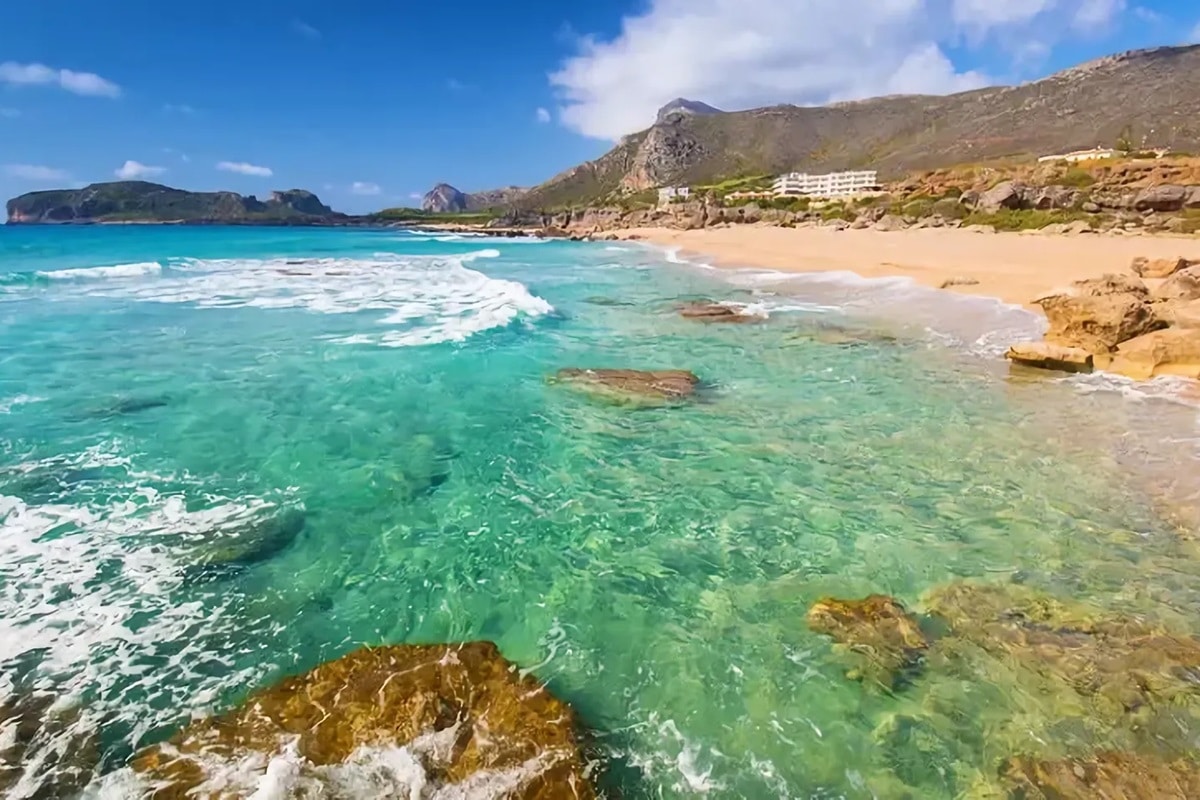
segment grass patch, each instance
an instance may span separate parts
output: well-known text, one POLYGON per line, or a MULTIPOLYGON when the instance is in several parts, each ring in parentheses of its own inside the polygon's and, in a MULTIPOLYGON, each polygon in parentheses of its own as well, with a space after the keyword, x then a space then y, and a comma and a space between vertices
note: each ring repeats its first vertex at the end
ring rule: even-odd
POLYGON ((432 223, 484 224, 499 217, 501 213, 494 211, 468 212, 444 212, 436 213, 413 208, 391 208, 383 210, 372 216, 386 221, 404 221, 432 223))
POLYGON ((858 217, 852 210, 840 204, 831 204, 822 209, 820 213, 823 221, 830 221, 839 219, 848 222, 852 222, 858 217))
POLYGON ((1058 178, 1056 182, 1061 185, 1074 188, 1085 188, 1090 187, 1095 184, 1096 179, 1092 174, 1085 170, 1077 168, 1071 168, 1058 178))

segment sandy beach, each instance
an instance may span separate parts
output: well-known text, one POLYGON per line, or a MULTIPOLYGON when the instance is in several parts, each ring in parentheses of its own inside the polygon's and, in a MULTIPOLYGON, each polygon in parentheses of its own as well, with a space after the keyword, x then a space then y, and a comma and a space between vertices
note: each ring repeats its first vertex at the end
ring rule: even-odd
POLYGON ((927 286, 941 287, 962 279, 966 282, 948 287, 954 291, 997 298, 1006 302, 1028 306, 1032 300, 1078 280, 1112 272, 1127 273, 1134 257, 1161 258, 1179 256, 1200 258, 1200 241, 1194 237, 1085 235, 1070 236, 1006 233, 986 234, 954 229, 931 229, 897 232, 744 226, 684 231, 656 228, 621 231, 621 238, 635 236, 654 245, 682 248, 683 253, 701 255, 716 266, 732 268, 759 267, 794 272, 849 271, 864 277, 908 276, 927 286))

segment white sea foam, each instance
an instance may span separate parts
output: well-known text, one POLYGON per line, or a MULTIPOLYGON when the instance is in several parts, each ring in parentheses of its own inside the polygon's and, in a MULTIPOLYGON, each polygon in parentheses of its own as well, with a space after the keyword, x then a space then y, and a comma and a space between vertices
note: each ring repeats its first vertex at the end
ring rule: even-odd
POLYGON ((20 406, 44 402, 46 398, 24 394, 20 394, 7 400, 0 401, 0 414, 9 414, 16 408, 20 406))
POLYGON ((163 269, 162 265, 156 262, 144 262, 118 265, 47 271, 38 272, 37 275, 50 280, 90 280, 136 278, 161 274, 163 269))
POLYGON ((237 531, 271 517, 292 500, 286 492, 272 497, 250 496, 224 497, 195 487, 156 490, 114 449, 95 448, 77 456, 26 462, 17 470, 24 473, 103 467, 103 487, 89 499, 64 499, 39 504, 14 496, 0 495, 0 665, 23 686, 58 697, 55 707, 69 706, 85 695, 66 731, 38 733, 28 747, 22 773, 10 797, 36 796, 51 766, 103 726, 124 725, 133 743, 217 692, 256 682, 271 665, 239 667, 221 653, 225 637, 246 622, 233 619, 238 600, 232 593, 190 591, 185 601, 187 554, 200 536, 222 531, 237 531), (191 687, 205 685, 205 694, 198 698, 191 687), (217 674, 211 668, 215 660, 223 666, 217 674))
POLYGON ((191 304, 201 308, 303 309, 320 314, 382 313, 368 324, 385 328, 332 337, 333 341, 346 344, 372 344, 394 347, 461 341, 484 330, 506 326, 521 318, 536 318, 553 312, 553 307, 516 281, 493 278, 466 266, 472 262, 500 257, 500 250, 488 248, 453 257, 378 255, 371 258, 289 259, 180 260, 171 263, 169 270, 151 280, 93 283, 72 289, 91 296, 126 298, 149 302, 191 304))

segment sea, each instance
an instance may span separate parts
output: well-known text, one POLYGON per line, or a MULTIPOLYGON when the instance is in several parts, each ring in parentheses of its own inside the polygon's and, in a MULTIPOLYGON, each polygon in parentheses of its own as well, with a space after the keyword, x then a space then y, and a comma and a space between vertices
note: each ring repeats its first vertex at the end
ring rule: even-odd
POLYGON ((882 691, 852 679, 831 640, 809 629, 805 613, 819 598, 888 595, 917 610, 928 590, 957 581, 1010 583, 1194 633, 1200 626, 1200 565, 1187 521, 1196 506, 1197 409, 1182 384, 1011 372, 1000 357, 1010 342, 1039 336, 1042 320, 1020 307, 920 288, 908 281, 723 269, 635 242, 580 243, 380 229, 116 226, 0 228, 0 776, 10 797, 138 797, 146 790, 127 765, 138 749, 167 739, 191 719, 235 707, 253 691, 367 645, 488 640, 578 711, 598 786, 611 798, 951 798, 994 773, 1003 747, 1056 749, 1056 726, 1031 690, 955 673, 906 690, 882 691), (655 408, 608 404, 548 380, 560 368, 690 369, 704 382, 695 400, 655 408), (678 303, 698 298, 737 305, 756 317, 751 324, 707 325, 679 317, 678 303), (21 731, 2 712, 41 697, 50 723, 21 731), (87 779, 68 792, 61 777, 84 756, 87 779))

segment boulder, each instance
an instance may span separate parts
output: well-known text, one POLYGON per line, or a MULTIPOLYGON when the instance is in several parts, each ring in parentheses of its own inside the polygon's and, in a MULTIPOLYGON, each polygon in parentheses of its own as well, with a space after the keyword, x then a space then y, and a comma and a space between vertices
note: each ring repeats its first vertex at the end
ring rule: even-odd
POLYGON ((961 229, 965 231, 978 234, 994 234, 997 232, 995 227, 991 225, 979 224, 970 224, 961 229))
POLYGON ((914 616, 910 615, 898 601, 884 595, 873 595, 861 600, 822 599, 812 606, 807 616, 808 625, 813 631, 829 636, 862 665, 847 677, 870 679, 889 689, 894 688, 912 672, 929 646, 929 642, 914 616))
POLYGON ((1191 187, 1168 185, 1162 185, 1141 190, 1133 199, 1132 207, 1138 211, 1175 212, 1183 209, 1190 200, 1192 195, 1191 187))
POLYGON ((986 212, 994 212, 1002 209, 1019 210, 1028 206, 1028 187, 1011 181, 1005 181, 983 193, 978 200, 977 208, 986 212))
POLYGON ((873 226, 874 230, 885 232, 893 232, 905 230, 909 227, 908 223, 901 217, 896 215, 888 214, 877 221, 873 226))
POLYGON ((1200 797, 1200 769, 1188 761, 1168 762, 1137 754, 1121 752, 1102 752, 1084 757, 1074 757, 1057 760, 1044 760, 1029 756, 1019 756, 1006 760, 1000 770, 1001 778, 1012 797, 1031 798, 1052 798, 1056 800, 1185 800, 1200 797))
POLYGON ((1155 299, 1174 301, 1184 301, 1200 299, 1200 266, 1190 266, 1174 273, 1165 282, 1155 289, 1153 295, 1155 299))
POLYGON ((1192 186, 1190 192, 1190 194, 1184 205, 1185 208, 1192 209, 1200 208, 1200 186, 1192 186))
POLYGON ((1093 371, 1093 355, 1089 351, 1074 347, 1068 347, 1047 342, 1025 342, 1015 344, 1009 348, 1005 357, 1014 363, 1037 368, 1078 373, 1089 373, 1093 371))
POLYGON ((1079 191, 1068 187, 1060 186, 1047 186, 1037 191, 1031 202, 1033 208, 1040 210, 1067 209, 1073 207, 1079 197, 1079 191))
POLYGON ((1156 279, 1167 278, 1179 271, 1191 266, 1191 262, 1181 257, 1170 258, 1150 259, 1143 257, 1138 257, 1133 260, 1131 268, 1134 273, 1144 278, 1156 279))
POLYGON ((654 404, 685 399, 694 394, 699 384, 699 379, 693 373, 682 370, 647 371, 624 369, 582 369, 573 368, 560 370, 552 380, 618 403, 650 403, 654 404))
POLYGON ((1161 327, 1163 322, 1157 318, 1147 300, 1147 290, 1142 282, 1117 275, 1108 275, 1101 278, 1077 282, 1071 293, 1054 295, 1034 301, 1043 308, 1050 325, 1045 337, 1047 342, 1072 348, 1079 348, 1092 353, 1109 353, 1120 343, 1161 327))
POLYGON ((1099 205, 1092 201, 1085 201, 1081 206, 1081 210, 1087 213, 1093 213, 1091 214, 1099 213, 1101 209, 1099 205))
POLYGON ((1121 343, 1111 361, 1104 368, 1110 371, 1138 380, 1144 380, 1163 375, 1168 375, 1200 378, 1200 328, 1167 328, 1142 335, 1121 343))
POLYGON ((683 318, 704 322, 733 323, 743 323, 762 319, 752 314, 747 314, 743 308, 709 301, 698 301, 684 304, 679 309, 679 313, 683 318))
POLYGON ((1194 329, 1200 328, 1200 299, 1163 301, 1154 305, 1155 313, 1168 327, 1194 329))
POLYGON ((192 722, 167 742, 147 748, 134 757, 132 767, 155 784, 155 800, 177 800, 207 794, 199 788, 211 779, 220 779, 220 797, 268 796, 262 791, 274 770, 288 775, 288 796, 366 796, 392 797, 467 796, 485 780, 489 787, 506 786, 505 797, 545 800, 568 797, 584 800, 595 797, 577 740, 575 713, 534 678, 506 661, 492 643, 478 642, 469 644, 365 648, 252 694, 242 705, 222 715, 192 722))
POLYGON ((939 286, 940 289, 946 289, 958 286, 972 286, 977 285, 981 282, 977 279, 969 276, 956 276, 945 279, 939 286))

